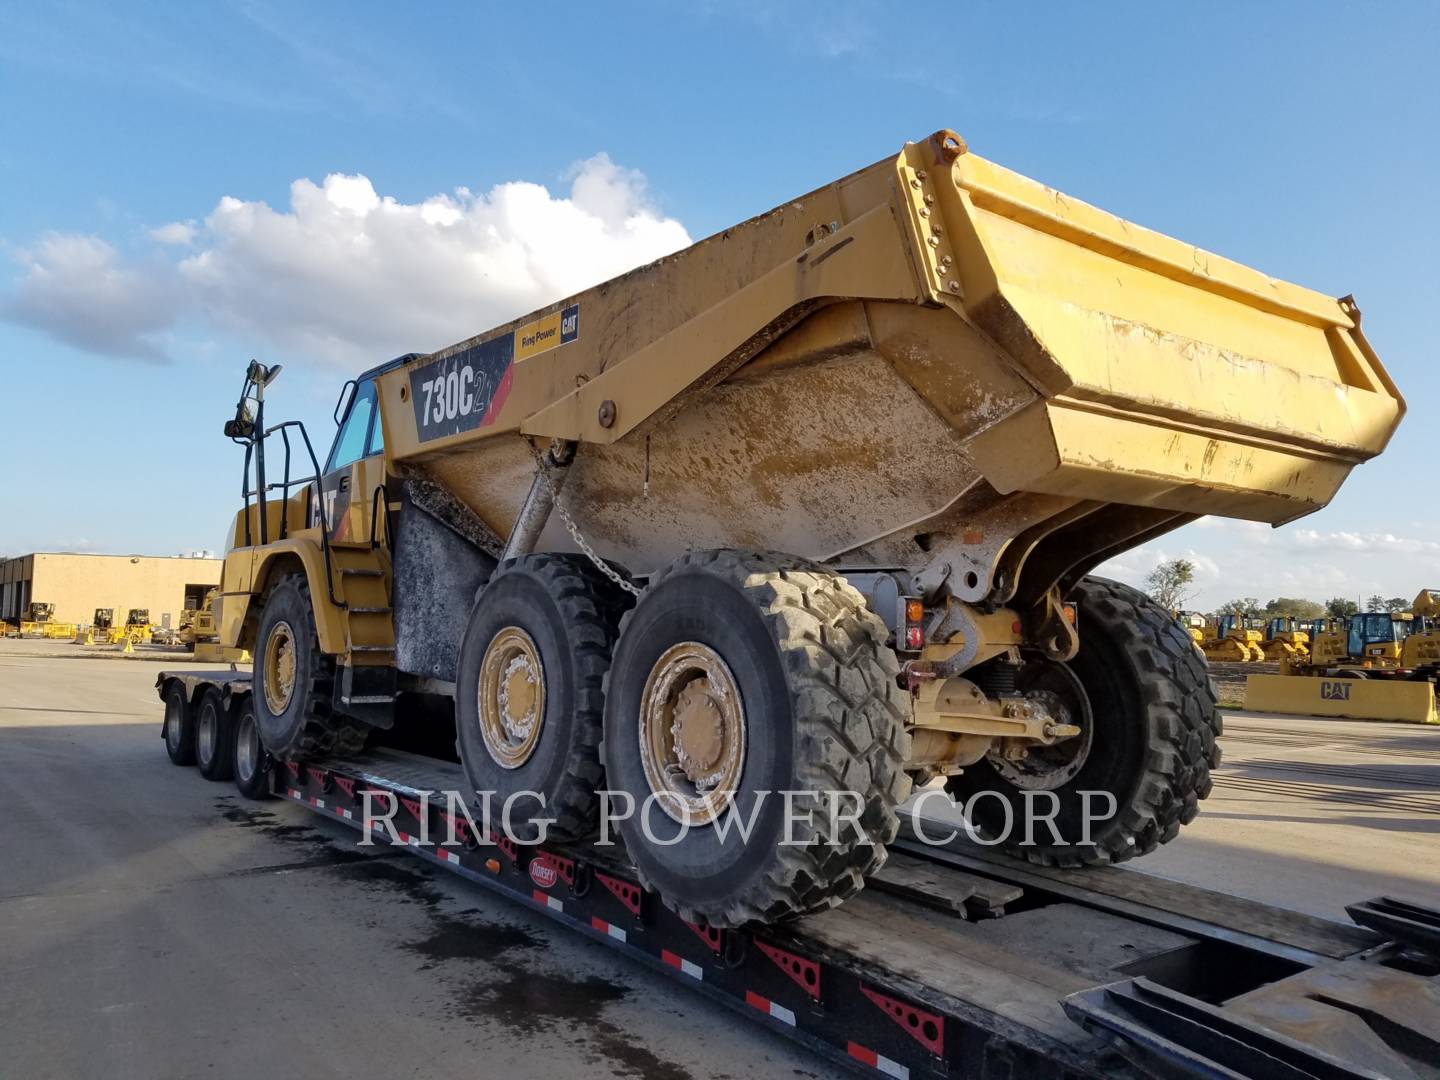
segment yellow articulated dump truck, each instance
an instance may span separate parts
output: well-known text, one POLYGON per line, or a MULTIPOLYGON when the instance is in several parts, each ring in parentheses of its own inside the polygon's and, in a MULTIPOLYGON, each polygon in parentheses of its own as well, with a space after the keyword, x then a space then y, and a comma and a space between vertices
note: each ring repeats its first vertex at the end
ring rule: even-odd
POLYGON ((334 443, 322 464, 298 423, 266 425, 264 405, 277 369, 252 363, 228 434, 246 447, 247 502, 234 521, 217 610, 220 644, 254 652, 254 720, 239 734, 290 760, 359 751, 373 729, 404 723, 396 695, 422 691, 450 695, 467 780, 480 793, 537 792, 553 839, 589 835, 602 789, 654 809, 619 826, 641 878, 687 919, 719 927, 784 918, 839 903, 881 865, 912 785, 939 779, 1008 850, 1045 865, 1124 861, 1173 838, 1210 790, 1220 721, 1202 656, 1172 615, 1132 588, 1089 575, 1101 562, 1208 513, 1283 524, 1326 505, 1352 467, 1382 450, 1403 413, 1402 399, 1360 331, 1359 309, 1126 222, 983 159, 947 130, 661 260, 434 353, 401 357, 347 384, 334 443), (1038 794, 1055 801, 1054 828, 1028 845, 1004 828, 1038 794), (1119 810, 1083 840, 1085 792, 1112 794, 1119 810), (283 450, 317 475, 297 480, 283 450), (787 812, 779 792, 808 792, 787 812), (750 831, 721 828, 732 812, 750 831))

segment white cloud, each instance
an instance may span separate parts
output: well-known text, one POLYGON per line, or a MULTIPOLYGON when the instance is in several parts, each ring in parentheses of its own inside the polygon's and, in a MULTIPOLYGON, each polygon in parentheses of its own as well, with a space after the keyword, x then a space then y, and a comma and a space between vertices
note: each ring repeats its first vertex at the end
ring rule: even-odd
POLYGON ((1400 536, 1390 533, 1359 533, 1351 531, 1336 531, 1322 532, 1312 529, 1301 529, 1288 534, 1297 546, 1308 548, 1337 549, 1355 552, 1386 552, 1412 554, 1440 552, 1440 542, 1418 538, 1400 536))
POLYGON ((377 193, 367 176, 331 174, 320 185, 302 178, 291 185, 289 207, 277 210, 262 202, 224 196, 202 223, 175 222, 152 231, 154 241, 192 250, 148 263, 125 263, 110 245, 95 237, 69 237, 44 259, 36 260, 4 305, 4 316, 96 352, 155 359, 162 354, 148 339, 186 314, 197 314, 232 333, 281 350, 292 359, 312 358, 353 369, 405 351, 433 351, 688 245, 691 239, 681 223, 660 213, 648 198, 644 176, 597 154, 572 168, 568 197, 529 182, 503 183, 480 195, 463 188, 411 204, 377 193), (91 312, 97 289, 86 266, 110 282, 109 318, 96 319, 91 312))
POLYGON ((1143 588, 1146 575, 1161 561, 1182 556, 1196 564, 1195 588, 1190 607, 1211 611, 1232 598, 1252 596, 1264 601, 1279 596, 1307 598, 1321 602, 1340 595, 1363 603, 1372 595, 1409 598, 1436 575, 1433 570, 1440 542, 1390 533, 1290 527, 1274 529, 1262 524, 1215 518, 1203 518, 1181 530, 1108 561, 1096 572, 1143 588))
POLYGON ((24 271, 9 296, 0 296, 0 317, 41 331, 66 344, 92 352, 156 362, 166 360, 162 338, 184 306, 171 266, 165 263, 127 264, 113 247, 96 236, 50 233, 16 255, 24 271))
POLYGON ((196 224, 192 221, 187 222, 175 222, 150 230, 149 236, 158 243, 166 245, 183 246, 189 246, 194 242, 197 233, 196 224))

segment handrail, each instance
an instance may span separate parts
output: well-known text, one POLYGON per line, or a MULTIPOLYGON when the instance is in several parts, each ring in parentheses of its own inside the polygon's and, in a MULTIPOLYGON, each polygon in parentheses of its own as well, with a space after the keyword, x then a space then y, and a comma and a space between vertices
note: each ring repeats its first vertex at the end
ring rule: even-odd
MULTIPOLYGON (((247 442, 243 488, 246 546, 252 546, 253 539, 250 521, 250 496, 257 496, 258 502, 261 544, 269 543, 268 520, 265 493, 278 487, 282 493, 282 506, 289 501, 290 489, 298 484, 313 483, 317 486, 316 498, 321 508, 319 524, 328 598, 335 607, 345 608, 349 605, 335 595, 333 559, 329 536, 329 524, 325 516, 321 469, 303 421, 289 420, 261 430, 247 442), (279 484, 266 484, 265 479, 265 441, 276 432, 280 433, 285 452, 283 478, 279 484), (294 480, 290 477, 292 450, 289 434, 289 428, 297 428, 315 472, 309 477, 294 480), (250 488, 250 468, 253 457, 256 468, 256 487, 250 488)), ((288 514, 282 512, 279 539, 288 538, 288 514)))
POLYGON ((382 483, 376 486, 372 495, 372 500, 369 543, 372 549, 378 548, 379 544, 376 537, 376 522, 383 512, 384 518, 384 539, 387 547, 393 551, 393 540, 391 534, 389 515, 384 503, 385 487, 382 483))

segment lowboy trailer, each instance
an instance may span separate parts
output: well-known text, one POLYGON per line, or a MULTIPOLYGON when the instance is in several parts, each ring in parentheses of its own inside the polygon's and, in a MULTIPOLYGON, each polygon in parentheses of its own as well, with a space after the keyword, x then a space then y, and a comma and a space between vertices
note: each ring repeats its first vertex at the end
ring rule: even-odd
POLYGON ((687 922, 642 886, 622 846, 523 844, 483 836, 448 814, 441 792, 466 790, 465 773, 457 762, 379 748, 345 760, 276 761, 264 749, 255 726, 249 672, 161 672, 166 748, 177 765, 197 763, 213 779, 231 778, 249 798, 282 797, 361 830, 367 801, 387 817, 369 827, 375 842, 399 846, 623 953, 827 1057, 863 1072, 898 1077, 1440 1077, 1440 910, 1386 897, 1349 907, 1354 924, 1342 924, 1114 867, 1071 870, 1031 865, 963 840, 932 843, 950 824, 911 816, 871 886, 840 907, 780 924, 721 929, 687 922), (452 824, 461 843, 444 844, 452 824))

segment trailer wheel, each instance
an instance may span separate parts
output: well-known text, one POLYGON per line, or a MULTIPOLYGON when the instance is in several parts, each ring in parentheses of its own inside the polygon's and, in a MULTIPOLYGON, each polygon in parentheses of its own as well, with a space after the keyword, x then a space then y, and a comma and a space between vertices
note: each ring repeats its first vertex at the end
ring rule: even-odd
POLYGON ((234 737, 234 723, 229 711, 225 706, 219 690, 213 687, 203 694, 196 713, 195 732, 196 760, 200 773, 208 779, 218 781, 230 780, 233 776, 234 750, 231 744, 234 737))
POLYGON ((256 641, 252 696, 258 728, 265 746, 277 757, 299 760, 332 753, 355 754, 363 750, 368 726, 333 709, 332 696, 335 674, 335 660, 321 651, 308 582, 304 574, 283 575, 269 594, 262 613, 256 641))
POLYGON ((599 749, 603 719, 603 680, 609 665, 620 615, 630 598, 581 557, 539 554, 522 557, 499 568, 477 595, 460 648, 457 670, 456 723, 460 756, 473 791, 493 793, 493 813, 498 822, 508 795, 533 791, 545 799, 542 807, 531 797, 517 798, 506 815, 513 838, 524 841, 541 839, 539 820, 548 820, 544 839, 575 839, 593 831, 602 772, 599 749))
POLYGON ((195 764, 195 720, 185 687, 179 680, 173 680, 166 691, 164 719, 162 731, 168 756, 173 764, 181 767, 195 764))
POLYGON ((246 697, 237 710, 234 722, 234 736, 231 743, 233 754, 233 774, 237 789, 244 797, 255 800, 263 800, 270 797, 270 775, 273 769, 273 759, 261 741, 252 695, 246 697))
MULTIPOLYGON (((1114 581, 1094 577, 1082 580, 1072 594, 1079 606, 1080 649, 1064 668, 1086 700, 1069 712, 1082 726, 1093 723, 1093 730, 1049 748, 1059 783, 1046 783, 1044 756, 1030 768, 985 759, 947 781, 947 792, 967 805, 971 822, 1009 853, 1041 865, 1074 866, 1120 862, 1149 852, 1174 838, 1198 814, 1198 803, 1212 791, 1211 771, 1220 763, 1221 717, 1206 663, 1171 614, 1139 591, 1114 581), (1116 812, 1109 820, 1091 822, 1090 845, 1084 845, 1085 792, 1106 792, 1115 798, 1116 812), (1069 742, 1084 749, 1079 767, 1061 752, 1069 742), (1058 806, 1053 819, 1061 844, 1041 818, 1058 806), (1027 836, 1027 802, 1038 814, 1027 836)), ((1051 677, 1046 688, 1064 696, 1064 680, 1051 677)), ((1092 796, 1092 813, 1103 815, 1107 801, 1092 796)))
POLYGON ((685 556, 652 578, 636 608, 624 618, 606 689, 605 758, 609 787, 634 797, 636 815, 618 824, 642 880, 687 921, 721 927, 780 920, 833 906, 862 889, 864 878, 881 866, 898 828, 897 807, 909 794, 907 704, 885 626, 842 576, 784 555, 714 550, 685 556))

